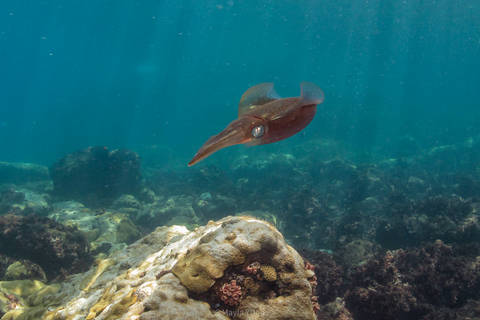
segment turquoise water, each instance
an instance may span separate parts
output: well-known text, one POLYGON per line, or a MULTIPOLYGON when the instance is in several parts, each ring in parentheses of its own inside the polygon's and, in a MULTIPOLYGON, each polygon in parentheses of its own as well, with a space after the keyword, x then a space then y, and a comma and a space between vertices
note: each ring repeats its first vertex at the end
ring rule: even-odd
POLYGON ((223 150, 208 158, 205 163, 222 164, 224 157, 291 150, 297 145, 312 139, 324 138, 342 142, 354 153, 370 154, 373 149, 387 157, 398 151, 405 139, 413 139, 423 148, 448 144, 460 144, 479 133, 480 105, 480 4, 476 1, 380 1, 137 1, 5 1, 0 6, 0 161, 22 161, 49 165, 67 153, 91 146, 104 145, 110 149, 129 148, 138 152, 147 161, 155 162, 184 167, 209 136, 219 133, 236 116, 238 101, 245 90, 261 82, 274 82, 280 96, 298 96, 300 81, 312 81, 324 90, 326 98, 313 121, 302 134, 273 145, 252 148, 234 147, 223 150))

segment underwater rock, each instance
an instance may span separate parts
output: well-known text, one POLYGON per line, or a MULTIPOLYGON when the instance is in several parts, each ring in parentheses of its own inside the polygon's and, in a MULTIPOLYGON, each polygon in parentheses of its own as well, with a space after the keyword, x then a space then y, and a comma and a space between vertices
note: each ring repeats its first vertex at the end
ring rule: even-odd
POLYGON ((141 233, 129 218, 124 214, 116 212, 92 211, 86 208, 84 208, 82 204, 71 201, 67 202, 54 203, 55 210, 49 217, 60 223, 77 228, 86 234, 90 243, 91 249, 91 253, 95 255, 101 253, 107 254, 116 244, 130 244, 142 237, 141 233))
POLYGON ((463 319, 467 320, 468 319, 475 320, 480 319, 480 301, 469 301, 461 308, 457 310, 456 309, 455 316, 459 319, 463 319))
POLYGON ((25 199, 25 194, 22 192, 18 192, 16 191, 12 188, 7 188, 0 192, 0 214, 5 214, 12 211, 13 210, 13 206, 11 205, 22 203, 25 199))
POLYGON ((25 193, 21 192, 17 192, 14 188, 8 188, 0 192, 0 203, 5 204, 17 204, 23 202, 25 199, 25 193))
POLYGON ((329 303, 322 306, 318 313, 317 319, 326 320, 353 320, 355 319, 345 305, 345 301, 341 298, 338 298, 334 301, 329 303))
POLYGON ((108 208, 112 211, 115 211, 126 214, 131 219, 135 219, 138 214, 140 211, 142 206, 140 202, 132 195, 123 195, 116 199, 115 202, 108 208))
POLYGON ((136 217, 135 223, 139 225, 148 231, 160 226, 178 224, 185 225, 192 229, 198 226, 199 221, 192 206, 193 206, 193 197, 180 195, 182 196, 172 196, 165 201, 163 197, 156 197, 156 201, 153 203, 144 205, 136 217))
POLYGON ((466 243, 480 240, 480 235, 475 233, 475 230, 479 229, 478 221, 478 214, 474 212, 471 200, 466 200, 457 196, 453 195, 449 197, 438 196, 432 197, 426 197, 418 201, 409 201, 401 197, 395 200, 388 208, 389 215, 378 219, 376 231, 376 240, 379 244, 388 249, 396 249, 409 246, 417 246, 424 242, 440 239, 447 242, 460 242, 466 243))
POLYGON ((99 237, 92 241, 92 250, 95 250, 96 243, 101 243, 105 241, 109 242, 113 244, 119 244, 121 243, 130 244, 142 237, 141 233, 129 218, 124 214, 113 212, 107 212, 103 214, 98 216, 97 215, 98 230, 93 230, 98 232, 99 237))
POLYGON ((343 266, 347 268, 358 265, 370 259, 375 257, 375 255, 378 250, 378 246, 368 241, 359 239, 350 242, 342 241, 344 239, 340 239, 335 248, 335 259, 343 266))
POLYGON ((460 153, 457 146, 451 145, 446 145, 442 146, 435 147, 426 152, 424 156, 421 159, 421 163, 423 167, 427 169, 430 174, 441 174, 447 172, 455 172, 459 169, 459 165, 461 162, 459 158, 460 153))
POLYGON ((23 189, 19 190, 14 192, 18 195, 17 200, 12 204, 5 207, 0 202, 0 213, 2 213, 2 207, 8 209, 5 213, 12 213, 25 216, 35 214, 39 216, 46 216, 54 209, 49 203, 49 196, 45 194, 40 194, 29 190, 23 189), (17 201, 22 197, 24 199, 21 201, 17 201))
POLYGON ((79 201, 94 207, 107 206, 112 203, 114 199, 124 194, 134 194, 139 191, 141 177, 140 166, 140 158, 135 152, 124 149, 115 150, 110 152, 106 147, 91 147, 67 155, 56 162, 50 170, 50 175, 53 181, 54 189, 53 194, 62 199, 79 201))
POLYGON ((49 176, 49 172, 47 167, 40 165, 28 163, 16 163, 0 162, 0 182, 2 185, 11 184, 18 186, 39 182, 46 181, 50 180, 49 176))
POLYGON ((0 253, 15 259, 27 259, 41 266, 50 281, 57 276, 84 271, 92 260, 89 251, 88 241, 83 233, 74 228, 63 225, 48 218, 40 218, 37 216, 30 216, 24 217, 9 214, 0 217, 0 253))
MULTIPOLYGON (((285 243, 282 235, 267 223, 247 217, 227 217, 217 222, 213 222, 192 232, 178 226, 157 228, 154 232, 105 260, 99 260, 94 268, 82 275, 74 275, 62 284, 61 289, 50 296, 54 301, 39 319, 49 320, 58 319, 198 319, 220 320, 237 319, 315 319, 311 301, 311 289, 303 260, 296 251, 285 243), (251 276, 245 267, 254 262, 270 266, 269 271, 275 270, 277 280, 270 282, 251 276), (237 305, 224 304, 217 294, 219 285, 235 283, 235 289, 239 297, 237 305), (257 292, 249 291, 247 283, 257 284, 257 292)), ((21 312, 28 312, 28 308, 24 308, 21 312)))
POLYGON ((148 188, 144 188, 139 192, 138 197, 138 199, 143 203, 153 203, 156 199, 155 192, 152 190, 148 188))
POLYGON ((235 199, 227 197, 221 195, 217 195, 213 198, 209 193, 205 193, 201 195, 196 207, 199 216, 207 220, 216 220, 221 218, 227 215, 235 215, 237 211, 237 207, 235 199))

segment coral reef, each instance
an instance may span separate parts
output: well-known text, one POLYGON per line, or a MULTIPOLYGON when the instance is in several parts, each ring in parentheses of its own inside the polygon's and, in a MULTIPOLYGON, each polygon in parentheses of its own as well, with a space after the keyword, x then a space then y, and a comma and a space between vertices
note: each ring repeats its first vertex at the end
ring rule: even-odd
POLYGON ((45 176, 46 168, 32 169, 25 165, 0 164, 0 173, 10 170, 19 177, 6 177, 0 193, 0 213, 15 213, 0 218, 0 275, 10 281, 0 284, 0 289, 8 285, 29 286, 42 290, 35 283, 64 280, 60 291, 53 292, 48 303, 32 304, 33 293, 17 294, 11 286, 0 295, 0 308, 7 319, 71 319, 75 317, 93 319, 139 319, 177 318, 180 311, 186 319, 312 319, 314 311, 321 320, 383 319, 442 320, 478 318, 480 275, 480 202, 479 137, 473 138, 462 145, 440 146, 425 150, 420 149, 419 142, 408 136, 396 141, 403 149, 390 154, 398 158, 377 158, 376 150, 362 155, 345 152, 341 144, 323 140, 308 140, 283 153, 260 152, 255 156, 239 156, 223 167, 203 164, 185 171, 150 162, 153 167, 145 169, 146 180, 140 183, 139 157, 126 149, 109 152, 106 148, 94 147, 66 156, 51 167, 55 190, 49 195, 50 181, 45 176), (83 275, 68 275, 84 269, 92 260, 92 254, 97 258, 91 270, 83 275), (52 201, 76 199, 84 204, 73 201, 50 203, 52 201), (57 224, 37 216, 50 216, 57 224), (300 249, 302 259, 289 245, 300 249), (90 247, 81 232, 89 239, 90 247), (141 235, 152 232, 141 240, 141 235))
POLYGON ((190 232, 184 227, 162 227, 126 248, 111 255, 108 259, 98 261, 96 267, 85 274, 74 275, 64 282, 59 290, 50 294, 49 303, 29 304, 30 308, 26 307, 8 312, 5 316, 27 314, 33 310, 42 311, 36 318, 45 320, 62 319, 179 319, 251 319, 315 319, 311 301, 311 287, 307 277, 303 260, 296 251, 285 243, 281 234, 267 223, 247 217, 228 217, 190 232), (279 279, 272 282, 260 279, 252 279, 246 268, 254 262, 258 262, 260 271, 262 265, 273 267, 279 279), (257 286, 259 290, 252 290, 249 281, 257 286))
POLYGON ((140 159, 136 153, 125 149, 121 149, 110 151, 104 147, 90 147, 65 156, 57 161, 50 170, 50 175, 53 181, 54 189, 53 194, 60 199, 79 201, 92 207, 104 207, 110 205, 118 197, 124 194, 134 194, 139 191, 141 175, 140 170, 140 159))

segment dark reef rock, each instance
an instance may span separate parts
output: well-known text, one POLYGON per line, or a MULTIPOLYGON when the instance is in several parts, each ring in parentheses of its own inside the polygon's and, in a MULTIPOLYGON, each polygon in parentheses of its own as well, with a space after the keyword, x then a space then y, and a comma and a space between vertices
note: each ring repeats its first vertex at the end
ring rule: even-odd
POLYGON ((331 255, 320 251, 301 249, 297 251, 306 261, 315 266, 315 275, 317 278, 317 283, 315 295, 318 296, 318 304, 326 304, 335 301, 339 294, 344 272, 343 268, 335 262, 331 255))
POLYGON ((429 243, 420 249, 414 249, 390 251, 381 259, 372 259, 361 265, 356 267, 354 272, 348 280, 351 285, 345 296, 346 306, 358 320, 420 319, 453 319, 448 316, 454 314, 455 310, 463 307, 471 300, 476 300, 480 299, 480 293, 477 289, 480 285, 480 260, 476 259, 480 251, 479 246, 469 246, 455 247, 447 245, 440 240, 434 243, 429 243))
POLYGON ((39 265, 45 272, 49 281, 58 276, 85 271, 93 260, 89 252, 89 245, 86 236, 75 228, 66 226, 48 218, 40 218, 36 216, 29 216, 25 217, 13 215, 0 216, 0 254, 18 260, 23 259, 27 259, 39 265))
POLYGON ((50 171, 54 186, 54 190, 53 194, 61 199, 70 200, 75 200, 86 203, 91 206, 107 206, 113 202, 118 196, 125 194, 134 194, 139 190, 141 177, 140 168, 140 158, 136 153, 126 149, 122 149, 111 151, 104 147, 92 147, 87 149, 83 149, 71 154, 67 154, 64 158, 59 159, 53 166, 50 171))

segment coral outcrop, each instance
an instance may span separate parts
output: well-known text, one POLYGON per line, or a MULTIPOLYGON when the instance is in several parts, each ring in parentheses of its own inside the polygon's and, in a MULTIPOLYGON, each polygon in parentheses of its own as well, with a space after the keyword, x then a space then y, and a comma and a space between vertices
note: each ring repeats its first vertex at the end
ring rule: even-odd
MULTIPOLYGON (((190 232, 184 227, 162 227, 126 248, 111 255, 105 260, 99 260, 95 268, 85 274, 74 275, 49 297, 56 302, 38 307, 44 312, 37 318, 46 320, 61 319, 130 319, 148 320, 153 319, 207 319, 211 320, 244 319, 315 319, 311 301, 311 288, 303 260, 296 251, 285 243, 282 235, 269 224, 249 217, 227 217, 190 232), (246 268, 253 263, 258 263, 260 275, 262 266, 271 281, 252 278, 246 268), (277 274, 277 280, 273 279, 272 273, 277 274)), ((20 316, 29 312, 28 307, 6 313, 20 316)), ((31 304, 29 309, 37 307, 31 304)))
POLYGON ((27 186, 31 187, 38 183, 45 182, 49 180, 49 172, 47 167, 40 165, 29 163, 18 163, 0 162, 0 185, 4 185, 27 186))

